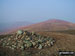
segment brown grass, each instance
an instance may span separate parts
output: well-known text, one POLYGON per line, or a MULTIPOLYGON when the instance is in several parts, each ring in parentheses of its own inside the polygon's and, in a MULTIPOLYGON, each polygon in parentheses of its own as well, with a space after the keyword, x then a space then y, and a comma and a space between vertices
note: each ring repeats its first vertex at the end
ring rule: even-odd
POLYGON ((56 41, 55 45, 51 48, 50 49, 51 52, 54 53, 60 50, 67 51, 75 51, 75 35, 67 34, 61 33, 49 32, 39 32, 39 34, 47 36, 53 37, 56 41))

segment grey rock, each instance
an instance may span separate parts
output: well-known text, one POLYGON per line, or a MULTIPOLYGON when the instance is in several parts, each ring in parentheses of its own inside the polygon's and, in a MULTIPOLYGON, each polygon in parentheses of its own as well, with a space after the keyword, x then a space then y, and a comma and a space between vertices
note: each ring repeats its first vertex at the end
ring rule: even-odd
POLYGON ((22 34, 24 32, 22 30, 18 30, 17 33, 18 34, 22 34))
POLYGON ((42 49, 42 45, 40 43, 38 49, 42 49))

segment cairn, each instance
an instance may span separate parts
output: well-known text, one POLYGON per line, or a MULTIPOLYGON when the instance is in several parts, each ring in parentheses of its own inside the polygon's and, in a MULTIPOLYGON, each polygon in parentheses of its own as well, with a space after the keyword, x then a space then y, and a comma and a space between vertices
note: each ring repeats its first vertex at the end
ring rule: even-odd
POLYGON ((7 47, 13 49, 13 50, 16 49, 24 50, 30 48, 35 48, 40 49, 53 46, 53 45, 55 41, 53 38, 48 36, 49 37, 45 36, 42 36, 38 34, 34 33, 36 32, 31 32, 20 30, 19 29, 16 33, 9 37, 8 38, 6 37, 0 40, 0 44, 4 47, 7 47))

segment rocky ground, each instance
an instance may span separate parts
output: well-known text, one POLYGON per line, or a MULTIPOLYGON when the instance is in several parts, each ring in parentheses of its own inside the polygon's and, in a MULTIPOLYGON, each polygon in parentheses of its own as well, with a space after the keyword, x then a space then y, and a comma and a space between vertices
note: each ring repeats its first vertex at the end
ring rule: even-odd
MULTIPOLYGON (((47 56, 45 55, 50 56, 51 55, 50 51, 47 50, 47 49, 52 47, 54 45, 55 41, 52 37, 48 36, 43 36, 39 34, 34 33, 36 32, 31 32, 19 30, 18 32, 17 30, 17 32, 13 34, 8 36, 4 36, 4 37, 0 39, 0 46, 3 47, 10 49, 14 52, 16 53, 14 55, 19 56, 19 55, 22 56, 38 56, 40 53, 40 56, 47 56), (16 52, 15 51, 16 49, 16 52), (34 50, 35 50, 35 51, 34 52, 34 50), (17 52, 18 51, 20 52, 17 52), (46 52, 45 53, 45 51, 46 51, 46 52)), ((3 55, 2 53, 1 55, 3 55)))
MULTIPOLYGON (((24 48, 26 49, 21 49, 21 48, 20 46, 18 50, 17 47, 19 45, 16 45, 16 48, 13 48, 13 46, 9 45, 7 48, 7 43, 12 44, 13 41, 16 41, 20 39, 14 39, 17 38, 21 35, 23 36, 22 32, 20 31, 18 31, 18 32, 11 35, 4 35, 0 36, 1 40, 1 42, 0 42, 2 47, 0 47, 0 56, 58 56, 58 51, 75 51, 75 35, 73 34, 74 35, 70 34, 66 33, 68 34, 64 33, 56 32, 36 32, 34 35, 34 32, 28 32, 30 35, 27 34, 27 35, 24 35, 27 36, 28 35, 30 37, 25 38, 27 39, 31 37, 30 36, 33 36, 35 37, 31 39, 35 39, 36 39, 36 42, 37 41, 40 39, 40 40, 43 40, 41 39, 40 38, 39 36, 39 39, 38 38, 37 40, 36 37, 34 36, 39 35, 43 38, 48 39, 46 38, 51 38, 48 40, 46 40, 46 42, 43 42, 39 43, 35 45, 39 45, 37 47, 36 49, 35 47, 37 46, 34 45, 33 47, 33 43, 31 47, 29 44, 29 47, 24 48), (51 40, 52 38, 52 40, 54 43, 52 46, 51 42, 49 42, 51 46, 48 45, 47 42, 47 41, 51 40), (5 43, 5 38, 7 40, 5 45, 4 46, 3 48, 3 43, 5 43), (47 46, 46 47, 44 46, 46 45, 42 46, 42 44, 43 43, 44 44, 46 43, 47 46), (42 47, 43 48, 38 49, 40 48, 38 48, 39 46, 42 47), (11 46, 12 48, 8 48, 11 46), (38 44, 41 44, 41 46, 40 45, 38 44)), ((28 41, 32 43, 32 41, 31 40, 27 40, 28 41)), ((15 43, 19 44, 20 42, 19 43, 15 42, 15 43)))

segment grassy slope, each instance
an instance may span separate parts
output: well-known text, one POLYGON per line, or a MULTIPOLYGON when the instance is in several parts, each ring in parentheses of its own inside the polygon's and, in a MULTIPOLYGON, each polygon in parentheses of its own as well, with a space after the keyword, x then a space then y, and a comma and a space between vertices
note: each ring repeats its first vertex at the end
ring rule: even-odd
POLYGON ((52 37, 56 39, 56 41, 55 45, 51 48, 48 49, 53 53, 53 54, 57 52, 58 50, 71 51, 75 51, 75 35, 68 34, 62 33, 50 32, 39 32, 40 34, 52 37))
POLYGON ((75 30, 68 30, 64 31, 57 31, 57 32, 69 34, 75 35, 75 30))

